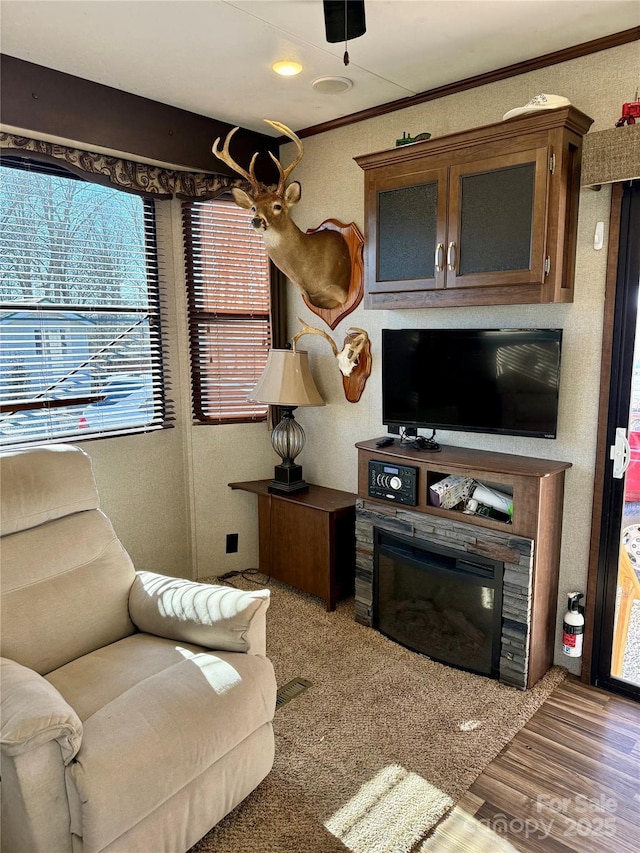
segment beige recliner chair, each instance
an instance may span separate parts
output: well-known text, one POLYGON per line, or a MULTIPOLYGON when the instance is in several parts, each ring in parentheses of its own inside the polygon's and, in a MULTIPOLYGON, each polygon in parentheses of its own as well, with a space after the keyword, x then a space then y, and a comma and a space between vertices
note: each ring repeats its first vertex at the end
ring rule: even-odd
POLYGON ((100 511, 89 456, 75 447, 58 445, 8 454, 1 459, 2 611, 1 727, 2 763, 2 853, 177 853, 188 849, 259 784, 272 768, 274 749, 272 723, 277 695, 273 667, 265 656, 265 615, 269 602, 268 590, 246 592, 136 571, 107 518, 100 511))

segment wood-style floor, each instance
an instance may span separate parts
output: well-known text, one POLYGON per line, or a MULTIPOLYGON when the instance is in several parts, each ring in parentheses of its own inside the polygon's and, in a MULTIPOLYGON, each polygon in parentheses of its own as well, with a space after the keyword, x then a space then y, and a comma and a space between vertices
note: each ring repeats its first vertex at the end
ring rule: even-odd
POLYGON ((437 829, 422 850, 440 853, 502 853, 508 851, 533 853, 640 853, 640 704, 588 686, 571 677, 558 688, 497 758, 489 764, 451 814, 437 829))

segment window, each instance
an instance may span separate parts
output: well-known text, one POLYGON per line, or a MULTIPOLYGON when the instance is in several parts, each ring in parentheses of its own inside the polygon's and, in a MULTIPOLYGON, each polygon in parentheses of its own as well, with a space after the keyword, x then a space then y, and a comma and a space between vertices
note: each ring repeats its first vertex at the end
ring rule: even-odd
POLYGON ((266 419, 267 406, 247 400, 263 370, 271 343, 269 261, 260 235, 251 228, 246 212, 230 201, 214 200, 204 202, 184 203, 183 208, 187 289, 188 287, 194 415, 198 421, 206 423, 246 422, 266 419))
POLYGON ((10 445, 144 431, 164 426, 167 414, 163 406, 156 240, 153 203, 130 193, 84 181, 56 166, 29 164, 17 158, 3 157, 0 172, 2 191, 0 195, 0 442, 10 445))

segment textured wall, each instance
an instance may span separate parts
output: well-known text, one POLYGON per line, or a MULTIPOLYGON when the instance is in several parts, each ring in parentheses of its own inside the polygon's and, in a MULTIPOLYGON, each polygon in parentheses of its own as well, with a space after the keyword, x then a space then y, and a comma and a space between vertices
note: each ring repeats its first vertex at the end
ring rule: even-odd
MULTIPOLYGON (((357 491, 355 442, 381 435, 380 350, 381 329, 387 327, 563 327, 564 338, 558 438, 554 441, 450 432, 437 434, 442 443, 569 461, 574 465, 567 473, 558 616, 563 612, 568 589, 585 589, 587 567, 594 465, 606 251, 593 250, 593 235, 597 220, 608 222, 610 191, 583 190, 580 202, 575 301, 569 305, 535 305, 383 311, 356 309, 332 334, 340 343, 349 324, 366 328, 372 340, 373 372, 359 404, 346 403, 328 344, 309 335, 302 340, 310 352, 312 369, 328 405, 324 408, 303 410, 298 417, 309 435, 302 461, 307 479, 336 488, 357 491)), ((592 131, 612 127, 619 116, 621 104, 632 96, 636 86, 637 44, 631 44, 346 127, 304 140, 305 154, 293 177, 302 182, 303 195, 294 217, 301 228, 314 227, 328 217, 355 223, 364 231, 363 189, 364 175, 352 157, 392 147, 405 130, 412 135, 426 131, 434 137, 498 121, 508 109, 524 104, 536 93, 561 94, 595 120, 592 131)), ((298 328, 297 315, 314 326, 322 322, 309 311, 291 285, 288 302, 291 330, 298 328)), ((557 660, 578 672, 579 663, 563 657, 557 641, 557 660)), ((282 154, 285 161, 294 146, 288 145, 282 154)))
MULTIPOLYGON (((367 328, 372 340, 373 372, 359 404, 347 403, 328 344, 310 335, 302 339, 327 407, 299 410, 296 415, 308 434, 307 445, 299 458, 307 480, 350 491, 357 490, 355 442, 382 434, 380 388, 380 334, 383 327, 426 326, 562 326, 564 340, 558 440, 549 441, 454 433, 437 436, 445 443, 571 461, 567 478, 558 614, 563 610, 568 589, 585 589, 592 494, 606 252, 592 250, 595 222, 608 220, 610 194, 606 189, 599 193, 587 189, 581 193, 575 300, 571 305, 485 307, 384 312, 356 309, 332 334, 339 343, 350 324, 367 328)), ((194 577, 257 565, 257 516, 255 496, 227 489, 229 481, 270 477, 275 461, 265 424, 211 427, 191 425, 186 310, 182 269, 180 207, 176 202, 160 206, 160 231, 169 236, 163 267, 168 299, 170 359, 178 417, 175 429, 156 434, 87 442, 83 446, 92 455, 104 507, 137 565, 194 577), (239 553, 225 556, 225 534, 239 532, 239 553)), ((294 217, 302 228, 314 227, 328 217, 355 223, 363 230, 363 174, 352 157, 391 147, 402 132, 430 131, 435 136, 497 121, 508 108, 523 104, 539 92, 562 94, 595 120, 592 131, 611 127, 619 116, 620 105, 631 98, 636 87, 637 45, 632 44, 394 113, 305 140, 305 155, 294 176, 302 182, 303 196, 294 217)), ((297 315, 313 325, 321 324, 290 286, 289 307, 291 333, 298 329, 297 315)), ((562 657, 557 643, 557 660, 577 671, 579 662, 562 657)), ((293 147, 284 148, 284 161, 293 147)))

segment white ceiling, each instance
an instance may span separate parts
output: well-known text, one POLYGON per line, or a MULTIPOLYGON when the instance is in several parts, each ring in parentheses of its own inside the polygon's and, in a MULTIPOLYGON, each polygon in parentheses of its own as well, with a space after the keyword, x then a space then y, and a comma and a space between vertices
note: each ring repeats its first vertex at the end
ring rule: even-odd
POLYGON ((326 43, 321 0, 1 0, 1 48, 3 53, 178 107, 273 135, 262 117, 275 117, 296 131, 478 74, 637 26, 640 22, 639 0, 379 0, 365 0, 367 33, 349 43, 350 65, 343 65, 344 45, 326 43), (312 81, 323 76, 347 76, 354 86, 342 94, 320 94, 312 89, 312 81), (305 68, 297 78, 280 78, 271 71, 272 62, 285 58, 299 60, 305 68))

